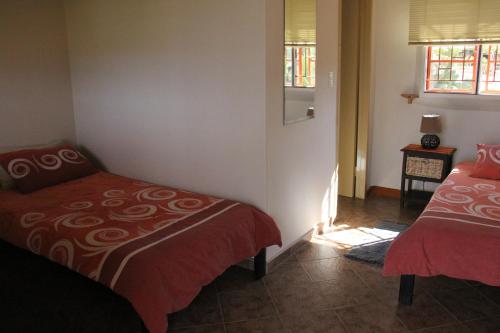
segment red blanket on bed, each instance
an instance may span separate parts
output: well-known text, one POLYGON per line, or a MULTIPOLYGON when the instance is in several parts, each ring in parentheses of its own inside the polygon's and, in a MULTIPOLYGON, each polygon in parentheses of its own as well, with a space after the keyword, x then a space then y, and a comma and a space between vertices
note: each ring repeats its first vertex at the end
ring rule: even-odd
POLYGON ((384 270, 384 275, 399 275, 403 274, 425 276, 445 275, 451 277, 478 281, 491 285, 500 286, 500 181, 474 178, 469 176, 473 166, 471 162, 458 165, 444 182, 436 191, 427 207, 415 223, 392 243, 386 256, 384 270))
POLYGON ((236 202, 150 184, 106 173, 101 173, 40 190, 27 195, 22 195, 15 192, 0 192, 0 238, 15 245, 44 256, 107 286, 130 301, 144 321, 147 328, 153 333, 163 333, 166 329, 166 314, 177 311, 188 306, 203 286, 209 283, 231 265, 256 254, 262 248, 276 244, 281 245, 280 233, 275 223, 269 216, 250 206, 236 202))

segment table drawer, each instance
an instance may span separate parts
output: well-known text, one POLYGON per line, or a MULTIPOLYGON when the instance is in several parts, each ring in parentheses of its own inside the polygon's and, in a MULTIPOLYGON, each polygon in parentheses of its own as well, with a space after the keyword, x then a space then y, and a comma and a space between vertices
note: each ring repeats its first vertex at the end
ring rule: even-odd
POLYGON ((406 169, 405 171, 406 175, 411 176, 422 177, 436 179, 441 179, 443 172, 444 161, 440 159, 434 159, 418 157, 412 156, 408 156, 406 163, 406 169))

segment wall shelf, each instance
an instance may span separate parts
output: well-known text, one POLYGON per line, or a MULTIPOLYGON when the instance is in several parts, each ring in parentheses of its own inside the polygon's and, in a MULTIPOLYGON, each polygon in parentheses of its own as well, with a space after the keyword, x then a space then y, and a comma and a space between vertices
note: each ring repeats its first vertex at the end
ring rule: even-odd
POLYGON ((401 96, 406 99, 407 99, 408 103, 409 104, 413 104, 414 99, 420 98, 418 94, 402 93, 401 96))

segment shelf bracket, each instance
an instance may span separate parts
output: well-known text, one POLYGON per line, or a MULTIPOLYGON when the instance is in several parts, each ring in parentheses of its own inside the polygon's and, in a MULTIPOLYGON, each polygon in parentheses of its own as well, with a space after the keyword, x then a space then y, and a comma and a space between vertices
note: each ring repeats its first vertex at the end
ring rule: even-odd
POLYGON ((409 104, 413 104, 413 101, 418 98, 419 98, 419 95, 417 94, 402 93, 401 96, 406 99, 407 99, 408 103, 409 104))

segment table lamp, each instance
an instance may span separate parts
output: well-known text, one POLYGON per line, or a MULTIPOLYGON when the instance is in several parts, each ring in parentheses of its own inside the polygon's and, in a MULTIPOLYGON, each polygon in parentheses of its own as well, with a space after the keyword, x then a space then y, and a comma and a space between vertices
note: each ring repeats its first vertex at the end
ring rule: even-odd
POLYGON ((440 144, 440 139, 436 134, 441 132, 441 124, 440 115, 434 114, 422 115, 420 131, 421 133, 425 133, 421 139, 421 144, 423 148, 428 149, 436 149, 440 144))

